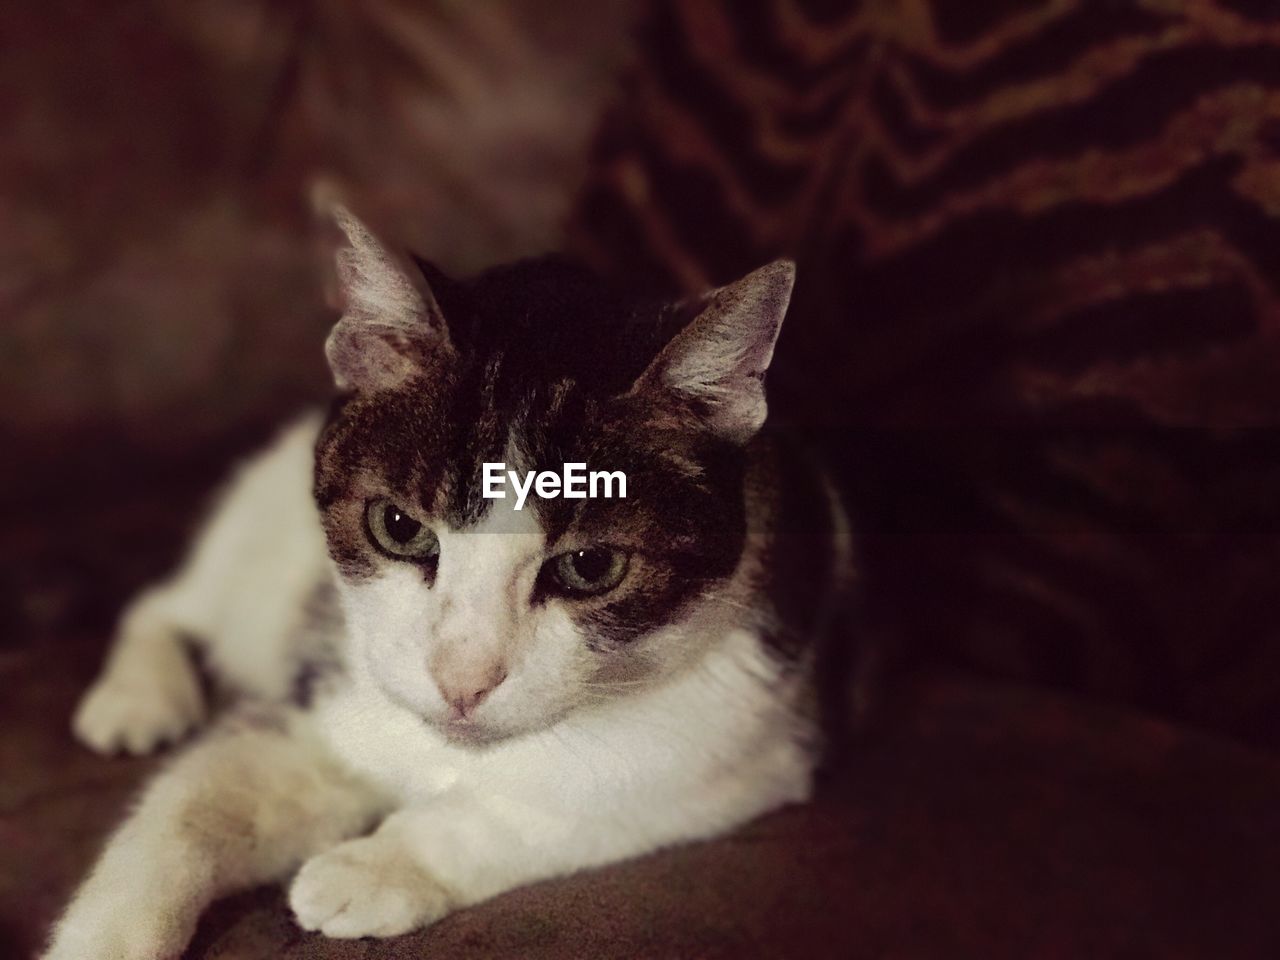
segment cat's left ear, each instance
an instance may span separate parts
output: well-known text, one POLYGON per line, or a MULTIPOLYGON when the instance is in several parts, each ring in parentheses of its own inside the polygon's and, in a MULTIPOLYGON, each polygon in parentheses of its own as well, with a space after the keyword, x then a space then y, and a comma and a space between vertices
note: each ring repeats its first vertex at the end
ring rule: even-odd
POLYGON ((453 353, 443 313, 420 271, 397 259, 348 208, 334 203, 327 211, 344 238, 335 255, 339 305, 344 313, 326 340, 326 354, 338 389, 369 393, 394 388, 434 367, 453 353))
POLYGON ((763 426, 767 412, 763 380, 789 303, 795 277, 795 264, 789 260, 778 260, 754 271, 736 282, 712 291, 703 298, 703 308, 689 325, 669 342, 633 387, 632 394, 657 391, 677 397, 713 432, 735 443, 747 443, 763 426))

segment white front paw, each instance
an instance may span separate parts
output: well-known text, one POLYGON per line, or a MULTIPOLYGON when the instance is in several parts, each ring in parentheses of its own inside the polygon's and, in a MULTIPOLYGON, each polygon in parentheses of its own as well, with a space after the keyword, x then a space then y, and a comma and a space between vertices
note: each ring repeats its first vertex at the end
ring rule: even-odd
POLYGON ((300 926, 333 938, 390 937, 414 930, 441 918, 449 909, 448 893, 424 871, 376 835, 344 843, 309 860, 298 873, 290 889, 289 903, 300 926))
POLYGON ((73 719, 73 730, 78 739, 98 753, 108 754, 122 750, 137 755, 149 753, 164 744, 176 742, 202 721, 204 716, 203 698, 194 669, 188 662, 157 665, 158 669, 125 673, 121 671, 107 672, 95 683, 81 701, 73 719))

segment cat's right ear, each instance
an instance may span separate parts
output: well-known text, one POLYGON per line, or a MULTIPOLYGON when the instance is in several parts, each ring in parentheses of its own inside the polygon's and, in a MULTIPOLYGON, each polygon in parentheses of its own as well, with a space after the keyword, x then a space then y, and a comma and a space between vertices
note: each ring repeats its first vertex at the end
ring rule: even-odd
POLYGON ((344 206, 334 203, 327 205, 327 216, 342 234, 335 253, 337 305, 343 312, 326 341, 326 355, 339 390, 369 393, 392 389, 441 365, 453 352, 445 320, 436 300, 419 271, 395 258, 370 230, 344 206))

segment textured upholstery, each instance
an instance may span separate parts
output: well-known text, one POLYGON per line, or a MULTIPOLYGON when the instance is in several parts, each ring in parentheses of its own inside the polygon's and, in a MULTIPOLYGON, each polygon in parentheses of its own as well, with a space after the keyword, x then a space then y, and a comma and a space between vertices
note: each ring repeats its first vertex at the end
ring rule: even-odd
POLYGON ((1091 0, 860 2, 852 0, 655 1, 627 93, 607 118, 576 222, 576 248, 611 273, 681 287, 728 280, 767 258, 789 253, 800 261, 796 298, 770 378, 774 405, 810 426, 844 470, 861 514, 871 612, 912 649, 998 675, 1044 682, 1142 706, 1280 747, 1280 340, 1280 5, 1268 2, 1091 0))

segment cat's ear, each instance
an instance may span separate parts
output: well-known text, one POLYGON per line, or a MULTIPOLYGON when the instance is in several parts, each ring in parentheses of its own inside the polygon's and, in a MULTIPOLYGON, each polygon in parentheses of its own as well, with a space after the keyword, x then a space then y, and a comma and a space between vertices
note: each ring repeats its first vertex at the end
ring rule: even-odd
POLYGON ((795 274, 794 262, 780 259, 753 272, 736 282, 714 290, 703 297, 701 310, 689 324, 667 344, 633 387, 632 393, 659 392, 675 396, 715 433, 735 443, 746 443, 763 425, 767 412, 763 380, 790 300, 795 274))
POLYGON ((370 230, 345 207, 334 203, 327 211, 343 237, 335 253, 337 303, 343 314, 326 340, 326 354, 338 389, 369 393, 394 388, 440 364, 452 351, 445 319, 421 272, 392 255, 370 230))

